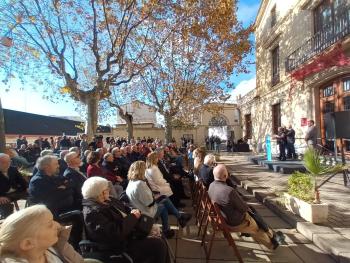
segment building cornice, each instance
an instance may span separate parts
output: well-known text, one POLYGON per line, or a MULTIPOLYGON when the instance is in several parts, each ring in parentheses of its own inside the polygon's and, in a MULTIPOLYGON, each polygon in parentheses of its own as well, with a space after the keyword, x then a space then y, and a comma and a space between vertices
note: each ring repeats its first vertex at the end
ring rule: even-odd
POLYGON ((262 0, 260 5, 256 19, 253 25, 254 32, 256 29, 259 25, 265 12, 266 8, 268 4, 269 0, 262 0))

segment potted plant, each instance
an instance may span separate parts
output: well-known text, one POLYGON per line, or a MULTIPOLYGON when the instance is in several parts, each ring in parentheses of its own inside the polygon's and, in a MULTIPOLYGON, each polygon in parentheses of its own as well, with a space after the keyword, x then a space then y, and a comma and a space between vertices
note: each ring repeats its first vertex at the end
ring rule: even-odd
POLYGON ((297 172, 290 177, 288 181, 288 193, 285 193, 285 204, 288 209, 296 214, 313 223, 320 223, 326 221, 328 216, 328 204, 322 203, 320 199, 320 194, 319 189, 322 185, 320 182, 320 178, 324 176, 340 172, 344 169, 343 165, 339 164, 332 166, 325 164, 321 161, 320 154, 316 149, 308 149, 304 155, 303 163, 307 171, 305 173, 297 172))

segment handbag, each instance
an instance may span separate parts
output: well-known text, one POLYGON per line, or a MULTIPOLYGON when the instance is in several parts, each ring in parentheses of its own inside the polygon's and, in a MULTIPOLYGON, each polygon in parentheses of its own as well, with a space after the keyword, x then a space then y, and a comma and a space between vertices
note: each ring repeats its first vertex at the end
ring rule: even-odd
POLYGON ((154 222, 154 218, 151 217, 146 215, 141 215, 141 216, 139 219, 137 225, 136 223, 135 231, 133 237, 136 239, 143 239, 147 237, 150 233, 152 229, 154 222))

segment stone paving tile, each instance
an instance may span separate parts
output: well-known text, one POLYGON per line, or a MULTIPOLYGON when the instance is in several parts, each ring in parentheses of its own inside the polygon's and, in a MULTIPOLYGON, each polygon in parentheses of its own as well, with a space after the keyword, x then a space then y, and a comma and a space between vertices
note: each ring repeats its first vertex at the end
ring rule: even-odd
POLYGON ((290 225, 278 217, 276 216, 274 217, 264 217, 265 222, 272 228, 275 229, 279 229, 283 228, 284 229, 288 229, 293 228, 290 225))
POLYGON ((335 262, 333 258, 326 254, 314 245, 312 244, 299 244, 294 246, 290 246, 290 249, 294 251, 305 263, 331 263, 335 262))
POLYGON ((273 229, 276 231, 281 231, 285 236, 285 242, 288 244, 308 244, 312 243, 311 241, 301 234, 295 229, 273 229))
MULTIPOLYGON (((236 174, 240 179, 259 187, 269 187, 273 191, 278 193, 286 189, 288 176, 277 173, 275 173, 268 169, 259 165, 255 165, 248 161, 246 156, 236 156, 226 156, 222 158, 229 167, 231 174, 236 174)), ((329 215, 329 220, 325 225, 332 227, 350 227, 350 210, 348 205, 350 202, 350 188, 343 185, 343 178, 341 174, 334 177, 327 183, 320 188, 321 200, 326 203, 330 204, 329 215)))
POLYGON ((282 263, 303 263, 304 261, 299 257, 297 255, 292 249, 287 246, 281 246, 274 251, 270 251, 262 246, 266 254, 271 262, 282 263))

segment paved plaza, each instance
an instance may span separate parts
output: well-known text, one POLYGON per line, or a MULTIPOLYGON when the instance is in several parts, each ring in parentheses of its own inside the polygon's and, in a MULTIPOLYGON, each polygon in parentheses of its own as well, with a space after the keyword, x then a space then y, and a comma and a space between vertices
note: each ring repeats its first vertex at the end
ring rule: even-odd
MULTIPOLYGON (((322 251, 310 241, 298 232, 257 200, 244 189, 240 187, 237 189, 243 194, 246 201, 257 209, 264 219, 273 229, 282 231, 286 236, 286 244, 281 246, 276 251, 270 251, 260 244, 256 243, 252 238, 238 237, 235 233, 233 235, 244 262, 285 262, 296 263, 301 262, 310 263, 315 262, 319 263, 328 262, 335 262, 331 257, 322 251)), ((206 262, 203 248, 200 245, 200 241, 197 235, 198 228, 194 225, 196 220, 192 219, 187 227, 178 231, 175 239, 168 240, 176 257, 177 262, 182 263, 192 263, 206 262)), ((238 262, 232 250, 223 237, 218 237, 214 243, 213 250, 210 262, 238 262)), ((237 164, 232 156, 226 156, 222 161, 232 168, 237 164)), ((193 209, 191 205, 191 201, 187 201, 187 206, 185 210, 193 213, 193 209)), ((178 228, 174 219, 171 217, 173 228, 178 228)))

